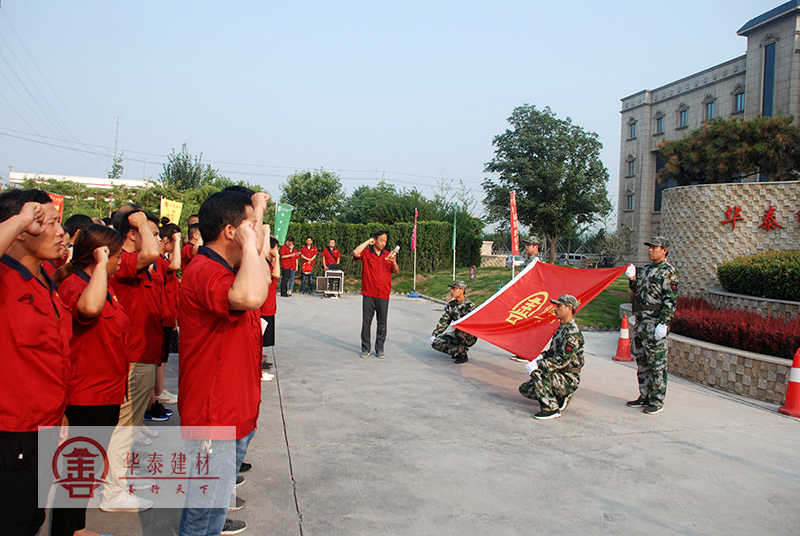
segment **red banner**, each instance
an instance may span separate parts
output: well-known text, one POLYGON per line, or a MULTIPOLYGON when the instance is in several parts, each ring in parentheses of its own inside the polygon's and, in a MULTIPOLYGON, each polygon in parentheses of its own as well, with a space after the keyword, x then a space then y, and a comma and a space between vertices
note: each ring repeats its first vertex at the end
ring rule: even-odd
POLYGON ((46 192, 51 199, 53 203, 58 210, 59 214, 59 222, 63 221, 64 196, 62 195, 46 192))
POLYGON ((558 325, 558 319, 553 315, 555 307, 549 300, 558 298, 561 294, 571 294, 579 300, 579 310, 597 296, 625 271, 626 266, 607 269, 577 269, 565 266, 556 266, 535 260, 507 285, 470 314, 455 322, 453 326, 521 357, 531 360, 539 354, 552 337, 558 325))
POLYGON ((415 250, 416 249, 417 237, 417 222, 418 212, 416 208, 415 210, 415 217, 411 243, 411 250, 415 250))
POLYGON ((516 202, 514 190, 510 194, 510 204, 511 220, 510 224, 512 245, 512 255, 516 256, 519 255, 519 244, 518 223, 516 202))

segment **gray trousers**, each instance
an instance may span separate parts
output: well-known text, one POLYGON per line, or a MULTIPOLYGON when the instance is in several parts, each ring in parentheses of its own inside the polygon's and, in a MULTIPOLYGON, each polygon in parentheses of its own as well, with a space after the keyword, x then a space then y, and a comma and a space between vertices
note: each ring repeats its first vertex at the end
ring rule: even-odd
POLYGON ((370 352, 371 328, 373 316, 377 317, 377 329, 375 345, 375 353, 383 353, 386 336, 389 299, 385 299, 365 296, 362 295, 362 316, 361 347, 362 351, 370 352))

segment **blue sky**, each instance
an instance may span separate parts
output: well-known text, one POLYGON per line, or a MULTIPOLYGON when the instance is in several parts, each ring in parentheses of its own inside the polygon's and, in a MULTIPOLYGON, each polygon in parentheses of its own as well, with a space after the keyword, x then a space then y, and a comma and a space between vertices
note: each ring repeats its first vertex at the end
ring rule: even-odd
POLYGON ((747 40, 734 32, 750 19, 780 4, 782 0, 641 2, 637 1, 431 1, 381 2, 369 1, 304 2, 106 1, 0 0, 0 175, 7 176, 9 163, 19 172, 105 177, 113 156, 117 118, 126 178, 157 178, 169 153, 183 145, 229 177, 261 185, 278 198, 280 184, 295 170, 323 168, 338 173, 347 191, 382 178, 401 188, 415 187, 431 198, 437 178, 461 179, 482 202, 483 166, 493 157, 492 137, 503 132, 514 107, 527 103, 551 110, 598 134, 604 147, 601 157, 610 174, 609 195, 616 206, 620 131, 620 99, 646 88, 651 89, 744 54, 747 40))

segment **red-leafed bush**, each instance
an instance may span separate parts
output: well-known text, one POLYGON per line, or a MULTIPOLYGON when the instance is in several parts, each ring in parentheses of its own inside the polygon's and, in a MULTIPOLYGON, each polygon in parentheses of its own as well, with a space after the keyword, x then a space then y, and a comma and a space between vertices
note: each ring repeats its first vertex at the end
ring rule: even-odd
POLYGON ((800 319, 796 318, 789 321, 780 319, 763 317, 758 314, 731 309, 718 309, 704 300, 693 298, 679 298, 675 315, 670 327, 672 332, 692 338, 724 346, 782 358, 792 359, 800 344, 800 319))

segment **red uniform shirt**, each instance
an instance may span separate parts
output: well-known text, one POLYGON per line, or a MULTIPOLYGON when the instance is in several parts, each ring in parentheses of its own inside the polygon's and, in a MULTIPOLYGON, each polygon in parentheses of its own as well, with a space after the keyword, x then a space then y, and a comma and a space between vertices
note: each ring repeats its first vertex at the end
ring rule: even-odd
POLYGON ((73 337, 70 346, 69 358, 71 372, 68 391, 67 404, 80 406, 97 405, 122 405, 127 387, 129 364, 126 339, 129 325, 128 317, 114 293, 113 289, 109 288, 104 306, 101 314, 94 318, 86 319, 80 316, 77 309, 77 301, 86 288, 90 279, 89 275, 81 270, 76 271, 59 285, 58 291, 65 305, 72 314, 73 337))
POLYGON ((181 258, 181 270, 184 271, 186 270, 193 257, 193 252, 194 244, 188 243, 182 247, 180 252, 181 258))
POLYGON ((360 259, 362 262, 362 287, 361 294, 370 297, 389 299, 391 291, 392 281, 392 263, 387 258, 389 254, 384 248, 378 256, 371 245, 363 251, 360 259))
POLYGON ((55 272, 61 265, 52 260, 49 259, 44 261, 42 266, 49 276, 53 276, 55 272))
POLYGON ((325 260, 328 267, 332 264, 338 264, 342 256, 340 252, 337 248, 331 250, 327 247, 322 250, 322 256, 325 260))
POLYGON ((114 278, 110 281, 109 286, 113 288, 129 318, 131 328, 128 343, 130 361, 151 364, 160 364, 162 357, 163 331, 162 327, 163 301, 162 297, 163 281, 158 271, 149 268, 136 272, 138 252, 122 251, 120 266, 114 278))
MULTIPOLYGON (((181 326, 179 349, 181 364, 179 371, 179 387, 180 395, 178 403, 182 426, 236 426, 236 439, 244 437, 256 428, 261 394, 261 331, 258 311, 229 311, 228 295, 235 278, 234 271, 222 257, 208 247, 201 247, 182 279, 179 307, 181 326)), ((197 439, 226 439, 218 437, 211 431, 205 430, 205 437, 193 437, 192 431, 185 432, 185 437, 197 439)))
POLYGON ((303 246, 300 251, 301 255, 301 258, 302 273, 312 273, 315 265, 315 260, 307 261, 304 259, 302 257, 311 258, 318 254, 317 248, 312 245, 311 247, 303 246))
POLYGON ((159 274, 164 281, 163 288, 163 310, 162 327, 174 327, 177 322, 177 310, 180 284, 176 272, 168 270, 169 262, 165 257, 160 256, 156 263, 159 274))
POLYGON ((282 245, 280 249, 281 261, 281 269, 286 270, 297 270, 297 260, 300 256, 300 252, 295 249, 289 249, 286 245, 282 245), (294 256, 287 258, 283 258, 284 255, 290 255, 290 254, 294 256))
MULTIPOLYGON (((279 278, 273 276, 270 284, 267 298, 261 309, 260 316, 272 316, 276 314, 277 306, 277 302, 276 295, 279 278)), ((268 260, 267 263, 272 272, 273 266, 268 260)))
POLYGON ((0 348, 2 352, 3 372, 0 376, 0 430, 11 432, 35 432, 39 426, 53 426, 60 425, 66 404, 69 369, 68 359, 69 343, 72 333, 72 318, 56 292, 47 288, 24 266, 8 255, 3 255, 0 261, 0 348))

